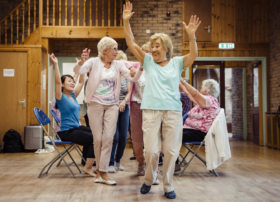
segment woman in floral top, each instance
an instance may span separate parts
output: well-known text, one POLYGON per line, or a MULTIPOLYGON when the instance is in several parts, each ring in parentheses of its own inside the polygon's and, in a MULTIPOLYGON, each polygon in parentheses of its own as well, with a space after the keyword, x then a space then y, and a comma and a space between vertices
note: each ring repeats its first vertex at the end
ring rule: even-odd
MULTIPOLYGON (((219 96, 220 90, 218 82, 212 79, 207 79, 202 82, 202 88, 199 92, 194 88, 182 79, 181 78, 181 82, 192 97, 192 99, 198 104, 189 111, 188 116, 183 126, 183 142, 195 141, 199 142, 203 141, 214 120, 217 116, 220 110, 220 106, 217 97, 219 96)), ((175 173, 180 172, 180 168, 178 163, 175 168, 175 173)))

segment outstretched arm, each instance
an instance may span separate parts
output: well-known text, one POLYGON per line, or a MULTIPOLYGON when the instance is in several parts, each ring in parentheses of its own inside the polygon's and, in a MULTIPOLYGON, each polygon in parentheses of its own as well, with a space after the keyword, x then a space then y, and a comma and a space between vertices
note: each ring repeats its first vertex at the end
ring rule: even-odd
POLYGON ((126 3, 123 7, 123 13, 124 29, 124 33, 126 41, 127 44, 130 49, 139 62, 143 65, 145 54, 145 53, 135 42, 134 38, 130 25, 129 20, 132 16, 135 13, 133 12, 132 11, 132 5, 130 2, 126 2, 126 3))
POLYGON ((206 100, 204 96, 193 87, 189 84, 186 82, 181 78, 180 82, 181 80, 181 82, 192 97, 195 101, 200 107, 205 108, 206 106, 206 100))
POLYGON ((61 86, 61 81, 60 74, 58 66, 58 61, 54 54, 52 53, 50 57, 51 61, 54 63, 55 69, 55 96, 57 100, 61 100, 62 95, 61 88, 62 84, 61 86))
POLYGON ((185 86, 180 82, 179 86, 180 90, 180 91, 184 92, 193 103, 197 104, 197 102, 195 100, 187 90, 185 86))
POLYGON ((73 71, 77 74, 84 74, 88 72, 90 72, 90 71, 92 67, 92 60, 93 59, 89 60, 88 59, 90 53, 90 49, 85 48, 83 51, 83 52, 81 56, 81 60, 79 60, 76 58, 77 63, 75 65, 73 71))
POLYGON ((198 20, 200 19, 196 17, 196 14, 195 16, 191 16, 188 26, 183 21, 183 26, 188 35, 190 48, 190 53, 184 56, 183 61, 183 68, 185 69, 192 65, 196 57, 198 57, 198 52, 196 40, 195 35, 195 33, 197 29, 201 23, 202 22, 198 20))

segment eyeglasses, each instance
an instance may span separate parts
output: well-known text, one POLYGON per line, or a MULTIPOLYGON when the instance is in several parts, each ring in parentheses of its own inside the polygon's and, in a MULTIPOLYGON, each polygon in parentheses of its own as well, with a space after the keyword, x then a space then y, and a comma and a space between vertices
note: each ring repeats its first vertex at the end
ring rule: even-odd
POLYGON ((118 52, 118 48, 111 48, 115 51, 113 52, 118 52))

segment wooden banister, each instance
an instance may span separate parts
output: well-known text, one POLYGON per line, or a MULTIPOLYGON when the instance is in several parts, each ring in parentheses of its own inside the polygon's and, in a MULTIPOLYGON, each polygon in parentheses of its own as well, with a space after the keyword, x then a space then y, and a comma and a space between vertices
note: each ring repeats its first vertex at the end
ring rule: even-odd
POLYGON ((13 12, 14 13, 17 9, 18 9, 24 5, 24 3, 28 0, 25 0, 22 2, 16 7, 5 17, 0 21, 0 24, 4 22, 6 18, 7 20, 13 12))

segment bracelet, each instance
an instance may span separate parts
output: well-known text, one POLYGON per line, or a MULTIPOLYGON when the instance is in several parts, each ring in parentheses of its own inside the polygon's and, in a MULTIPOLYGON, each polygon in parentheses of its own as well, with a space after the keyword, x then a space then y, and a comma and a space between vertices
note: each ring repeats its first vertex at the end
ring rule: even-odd
POLYGON ((125 98, 124 100, 127 102, 129 101, 125 98))
POLYGON ((192 41, 196 41, 196 38, 192 39, 189 39, 190 43, 192 41))
POLYGON ((185 85, 183 84, 187 81, 184 80, 182 84, 185 85))

